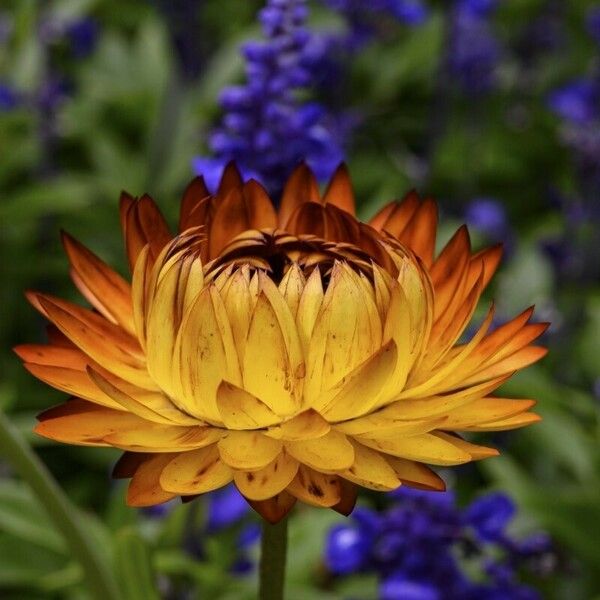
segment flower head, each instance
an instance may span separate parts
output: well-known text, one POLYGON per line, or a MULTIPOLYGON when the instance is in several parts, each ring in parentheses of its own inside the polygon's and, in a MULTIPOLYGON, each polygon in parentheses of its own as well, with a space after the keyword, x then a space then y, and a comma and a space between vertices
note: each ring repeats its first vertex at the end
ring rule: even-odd
POLYGON ((33 305, 54 324, 49 346, 27 345, 16 348, 29 370, 40 379, 76 397, 41 414, 37 433, 66 443, 116 447, 126 451, 114 470, 117 477, 132 477, 127 498, 131 505, 149 505, 217 489, 233 481, 255 509, 272 522, 282 517, 297 500, 347 513, 353 508, 357 486, 390 491, 404 484, 430 490, 444 489, 444 482, 424 464, 455 465, 495 455, 498 451, 466 441, 455 432, 513 429, 540 419, 529 411, 535 401, 489 397, 512 373, 544 356, 545 350, 530 344, 545 330, 545 324, 529 324, 532 308, 488 334, 494 312, 493 305, 470 341, 458 342, 501 258, 498 246, 472 254, 466 227, 460 229, 436 258, 436 204, 412 192, 401 202, 391 202, 366 225, 354 217, 354 197, 346 169, 340 166, 322 197, 312 172, 302 164, 286 183, 278 211, 257 181, 243 182, 235 166, 227 167, 216 195, 209 195, 201 178, 194 179, 183 196, 178 234, 173 236, 151 197, 121 196, 121 219, 133 277, 131 285, 88 250, 66 234, 64 240, 74 282, 95 311, 43 294, 28 294, 33 305))

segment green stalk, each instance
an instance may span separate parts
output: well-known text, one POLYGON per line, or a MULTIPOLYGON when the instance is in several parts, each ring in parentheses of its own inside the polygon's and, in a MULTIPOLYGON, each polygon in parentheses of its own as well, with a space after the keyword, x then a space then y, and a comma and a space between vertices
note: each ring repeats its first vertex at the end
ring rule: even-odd
POLYGON ((10 463, 16 471, 31 488, 70 547, 73 558, 78 561, 83 569, 91 596, 97 600, 119 600, 120 596, 115 579, 90 539, 81 520, 79 511, 69 500, 45 466, 27 444, 19 432, 0 410, 0 452, 10 463))
POLYGON ((287 532, 288 520, 286 517, 276 524, 272 525, 266 521, 263 522, 262 533, 260 567, 259 600, 282 600, 284 596, 285 568, 287 549, 287 532))

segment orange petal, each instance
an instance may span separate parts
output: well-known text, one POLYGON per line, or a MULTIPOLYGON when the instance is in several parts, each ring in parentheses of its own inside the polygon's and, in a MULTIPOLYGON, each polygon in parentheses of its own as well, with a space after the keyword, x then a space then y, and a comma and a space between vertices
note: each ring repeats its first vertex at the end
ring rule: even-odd
POLYGON ((139 466, 148 458, 153 455, 145 453, 127 452, 126 450, 121 456, 115 464, 112 473, 112 477, 116 479, 128 479, 132 477, 139 466))
POLYGON ((339 165, 331 179, 325 192, 323 198, 325 204, 330 203, 355 216, 355 201, 352 183, 350 178, 349 171, 344 163, 339 165))
MULTIPOLYGON (((190 217, 191 213, 196 209, 202 200, 209 196, 209 192, 205 185, 204 178, 200 176, 201 177, 195 177, 186 188, 183 194, 181 204, 178 231, 183 232, 191 226, 190 217)), ((194 223, 196 226, 198 223, 194 223)))
POLYGON ((269 499, 260 501, 248 500, 250 506, 266 520, 272 524, 275 524, 285 517, 293 507, 296 502, 296 497, 284 491, 269 499))
POLYGON ((152 456, 143 461, 136 470, 128 487, 127 496, 127 506, 141 507, 150 506, 166 502, 176 497, 176 494, 163 490, 160 485, 159 480, 161 472, 168 463, 172 461, 177 454, 166 453, 152 456))
POLYGON ((172 239, 167 223, 153 200, 148 195, 144 195, 130 205, 126 215, 125 236, 126 248, 130 266, 133 271, 138 256, 144 246, 149 245, 151 262, 155 261, 163 247, 172 239))
POLYGON ((419 489, 437 491, 445 491, 446 485, 444 481, 433 471, 421 463, 396 457, 392 457, 388 456, 387 459, 390 465, 394 470, 396 474, 403 484, 419 489))
POLYGON ((341 498, 339 502, 331 507, 335 511, 345 516, 349 516, 352 512, 356 504, 358 493, 358 487, 353 483, 343 478, 339 478, 340 488, 340 494, 341 498))
POLYGON ((40 365, 32 363, 24 363, 24 367, 35 377, 55 388, 79 398, 104 406, 118 410, 124 410, 121 406, 99 389, 91 380, 85 371, 59 367, 46 365, 40 365))
POLYGON ((497 456, 500 454, 497 449, 474 444, 466 441, 457 436, 439 431, 431 435, 450 444, 459 450, 469 454, 471 456, 471 460, 479 460, 490 457, 497 456))
POLYGON ((320 196, 317 182, 312 172, 305 163, 301 163, 293 172, 286 182, 282 195, 279 211, 279 226, 285 229, 290 218, 299 205, 309 201, 320 202, 320 196))
POLYGON ((430 267, 432 263, 434 254, 437 229, 438 213, 436 203, 430 199, 426 199, 415 212, 401 235, 398 239, 415 253, 424 262, 425 266, 430 267))
POLYGON ((74 281, 83 296, 102 314, 112 322, 120 325, 130 334, 135 335, 135 329, 133 321, 131 287, 126 281, 93 253, 65 232, 62 232, 62 240, 70 262, 74 281))

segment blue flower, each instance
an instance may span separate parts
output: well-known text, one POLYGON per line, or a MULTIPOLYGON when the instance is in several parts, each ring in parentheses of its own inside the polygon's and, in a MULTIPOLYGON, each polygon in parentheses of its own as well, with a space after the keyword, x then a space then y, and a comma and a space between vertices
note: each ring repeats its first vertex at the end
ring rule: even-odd
POLYGON ((0 82, 0 112, 9 111, 18 107, 20 103, 20 96, 12 86, 6 83, 0 82))
POLYGON ((456 5, 459 12, 465 15, 468 15, 480 17, 486 17, 491 15, 497 8, 499 3, 498 0, 458 0, 456 5))
POLYGON ((333 573, 340 574, 346 574, 355 572, 360 570, 364 564, 370 548, 370 539, 361 528, 358 528, 344 524, 335 526, 328 532, 325 547, 325 561, 327 566, 333 573))
POLYGON ((460 598, 465 600, 522 598, 528 600, 538 597, 536 592, 518 582, 515 565, 526 564, 548 552, 547 536, 533 536, 524 540, 512 539, 506 528, 516 509, 508 496, 498 493, 487 494, 476 500, 464 511, 456 505, 454 494, 414 490, 404 486, 388 495, 391 503, 381 512, 358 507, 348 522, 333 527, 328 534, 325 552, 325 563, 331 572, 340 577, 355 572, 373 572, 379 576, 379 596, 384 599, 449 600, 460 598), (462 557, 469 559, 469 576, 462 568, 462 557))
POLYGON ((197 157, 193 162, 194 169, 205 176, 209 187, 213 189, 225 164, 234 159, 244 175, 259 179, 274 196, 280 192, 288 175, 299 162, 305 160, 319 179, 326 180, 342 160, 345 135, 344 121, 329 114, 321 104, 302 99, 316 87, 320 61, 325 60, 328 46, 321 35, 317 37, 305 27, 308 11, 305 0, 270 0, 259 15, 265 39, 244 43, 242 50, 246 63, 246 84, 226 87, 218 99, 224 114, 220 124, 209 136, 208 143, 213 157, 197 157))
POLYGON ((562 87, 552 92, 549 96, 547 102, 551 110, 561 118, 567 121, 577 124, 586 124, 599 118, 600 114, 600 91, 595 83, 586 79, 579 79, 569 83, 562 87))
POLYGON ((586 22, 587 26, 587 30, 596 43, 600 45, 600 6, 594 6, 588 10, 586 22))
POLYGON ((209 532, 213 532, 221 530, 238 522, 248 513, 249 507, 247 502, 233 484, 210 493, 208 501, 206 528, 209 532))
POLYGON ((496 68, 502 53, 501 46, 487 17, 494 6, 484 4, 488 10, 484 11, 482 7, 477 8, 475 2, 460 2, 454 13, 449 49, 448 64, 449 69, 455 80, 464 91, 474 95, 478 95, 489 91, 496 85, 496 68))
POLYGON ((78 58, 83 58, 92 53, 96 45, 98 34, 98 23, 93 19, 89 17, 85 17, 69 22, 66 27, 66 34, 70 44, 71 50, 74 56, 78 58))
POLYGON ((506 240, 510 230, 505 209, 502 203, 493 198, 484 197, 474 199, 469 203, 465 212, 465 217, 467 224, 475 230, 481 233, 490 240, 495 241, 501 241, 506 240))
POLYGON ((380 600, 441 600, 442 597, 437 589, 433 585, 408 579, 401 573, 390 576, 383 580, 379 587, 379 596, 380 600))

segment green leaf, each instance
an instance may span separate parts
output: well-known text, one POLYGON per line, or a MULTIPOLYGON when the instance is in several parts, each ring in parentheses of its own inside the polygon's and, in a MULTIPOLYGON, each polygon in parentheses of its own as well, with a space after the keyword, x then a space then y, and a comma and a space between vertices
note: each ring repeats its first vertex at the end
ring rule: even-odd
POLYGON ((147 541, 143 539, 133 527, 127 527, 118 531, 115 536, 115 563, 122 593, 124 600, 159 600, 155 585, 155 580, 151 563, 151 556, 147 541))

